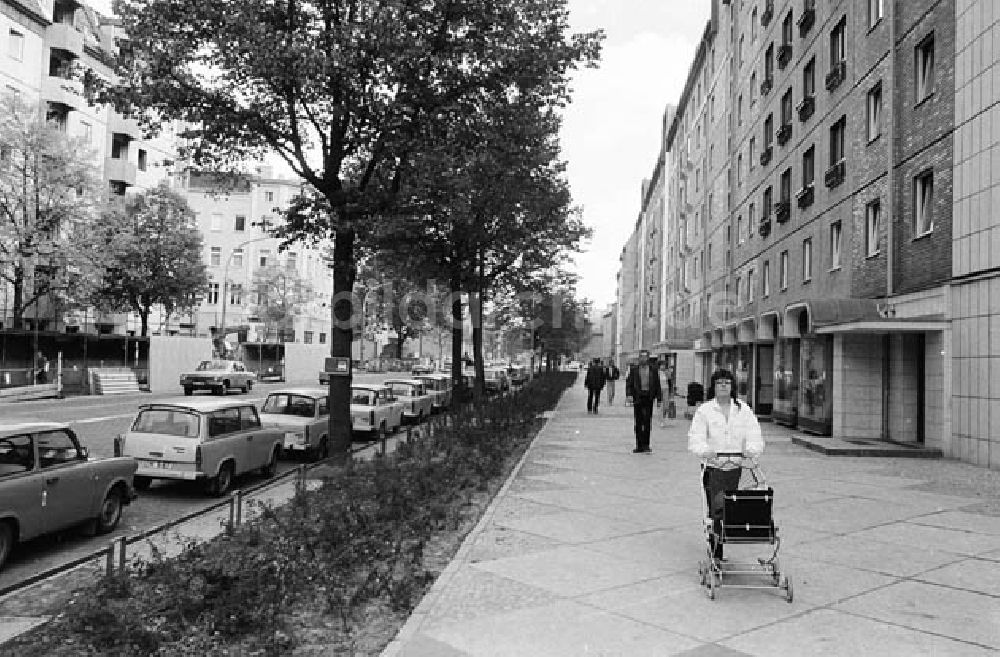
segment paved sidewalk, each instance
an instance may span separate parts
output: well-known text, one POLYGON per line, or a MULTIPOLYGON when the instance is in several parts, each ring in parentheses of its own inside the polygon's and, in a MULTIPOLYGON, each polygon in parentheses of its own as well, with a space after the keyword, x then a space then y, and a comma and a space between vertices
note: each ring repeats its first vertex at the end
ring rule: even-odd
MULTIPOLYGON (((989 655, 1000 651, 1000 518, 968 512, 983 499, 920 491, 923 480, 892 475, 893 458, 827 457, 791 443, 792 431, 765 423, 767 447, 761 463, 775 492, 775 519, 780 529, 782 569, 793 577, 795 600, 787 604, 780 591, 721 589, 713 602, 699 583, 697 564, 704 556, 697 460, 685 451, 688 422, 679 417, 660 429, 654 414, 652 454, 632 454, 631 408, 604 405, 596 417, 585 412, 585 390, 577 384, 563 397, 555 413, 459 552, 383 655, 387 657, 537 656, 788 655, 989 655)), ((767 546, 726 547, 729 558, 768 556, 767 546)))

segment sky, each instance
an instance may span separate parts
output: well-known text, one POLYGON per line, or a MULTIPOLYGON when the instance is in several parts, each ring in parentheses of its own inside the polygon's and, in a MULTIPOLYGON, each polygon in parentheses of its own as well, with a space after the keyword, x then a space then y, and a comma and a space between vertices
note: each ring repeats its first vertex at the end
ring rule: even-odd
MULTIPOLYGON (((582 209, 584 222, 593 229, 593 236, 575 260, 579 295, 591 300, 596 311, 614 303, 620 252, 633 229, 640 210, 642 180, 651 176, 660 147, 662 117, 667 104, 677 104, 696 48, 710 14, 711 0, 567 0, 573 32, 583 32, 603 28, 606 34, 599 69, 582 69, 573 76, 573 100, 564 117, 561 141, 574 203, 582 209)), ((89 0, 90 6, 109 15, 112 0, 89 0)))
POLYGON ((667 105, 678 103, 698 43, 710 14, 711 0, 568 0, 572 29, 577 32, 603 28, 606 33, 600 68, 577 71, 573 79, 573 101, 564 116, 561 142, 574 202, 582 209, 584 222, 593 229, 593 236, 576 259, 579 295, 592 300, 597 311, 614 302, 621 250, 633 229, 641 208, 642 180, 651 176, 660 148, 662 116, 667 105))

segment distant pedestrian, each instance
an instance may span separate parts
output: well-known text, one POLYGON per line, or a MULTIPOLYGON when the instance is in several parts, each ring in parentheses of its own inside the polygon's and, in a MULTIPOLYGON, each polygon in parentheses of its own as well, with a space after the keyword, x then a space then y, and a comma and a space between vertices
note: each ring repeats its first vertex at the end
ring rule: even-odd
POLYGON ((594 357, 591 362, 586 373, 584 384, 588 391, 587 412, 597 414, 601 392, 606 382, 606 378, 604 368, 599 358, 594 357))
POLYGON ((38 350, 36 357, 35 382, 39 384, 44 384, 48 382, 49 362, 42 351, 38 350))
MULTIPOLYGON (((671 398, 669 372, 670 369, 664 361, 658 369, 658 377, 660 381, 661 390, 665 391, 668 402, 671 398)), ((667 425, 666 421, 669 404, 664 403, 660 405, 661 415, 660 427, 664 429, 667 425)))
POLYGON ((614 400, 616 381, 620 379, 620 371, 614 363, 613 361, 609 361, 609 365, 606 369, 606 382, 608 393, 608 404, 612 405, 614 400))
POLYGON ((663 396, 659 378, 654 365, 650 363, 648 351, 642 350, 639 354, 639 361, 630 371, 626 380, 626 395, 633 405, 634 426, 636 445, 633 453, 647 453, 651 452, 649 445, 651 419, 654 399, 658 406, 662 404, 663 396))

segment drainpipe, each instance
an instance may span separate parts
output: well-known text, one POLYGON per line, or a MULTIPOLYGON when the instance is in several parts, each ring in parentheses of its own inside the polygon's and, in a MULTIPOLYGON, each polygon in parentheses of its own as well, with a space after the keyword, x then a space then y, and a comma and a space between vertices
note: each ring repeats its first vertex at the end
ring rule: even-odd
POLYGON ((896 33, 895 26, 896 10, 896 1, 892 0, 888 4, 890 13, 889 20, 889 31, 888 84, 889 92, 888 97, 892 105, 889 117, 887 153, 887 216, 888 220, 886 234, 887 269, 886 274, 886 300, 894 294, 894 278, 893 274, 894 260, 894 183, 895 179, 894 171, 895 120, 897 105, 897 96, 895 88, 895 47, 896 33))

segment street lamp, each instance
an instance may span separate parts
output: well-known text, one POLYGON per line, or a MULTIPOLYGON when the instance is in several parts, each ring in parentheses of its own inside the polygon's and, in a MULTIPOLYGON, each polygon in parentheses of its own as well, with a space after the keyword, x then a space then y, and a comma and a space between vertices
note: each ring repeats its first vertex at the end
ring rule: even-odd
POLYGON ((223 294, 220 325, 219 333, 224 344, 227 333, 226 326, 226 318, 228 295, 228 275, 229 269, 233 256, 237 250, 241 250, 246 246, 253 243, 271 239, 271 236, 268 235, 244 241, 232 249, 228 255, 224 269, 223 284, 223 294))

